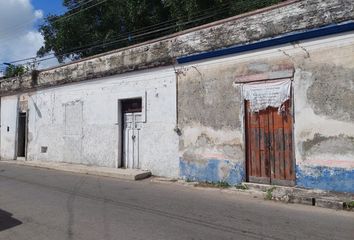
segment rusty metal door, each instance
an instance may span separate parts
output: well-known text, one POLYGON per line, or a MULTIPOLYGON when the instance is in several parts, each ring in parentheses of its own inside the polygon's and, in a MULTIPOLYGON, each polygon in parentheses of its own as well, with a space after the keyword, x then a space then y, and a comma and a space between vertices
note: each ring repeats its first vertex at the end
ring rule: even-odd
POLYGON ((281 108, 281 112, 276 108, 268 107, 267 109, 256 112, 251 112, 249 108, 249 102, 246 100, 246 135, 247 149, 246 153, 247 163, 247 178, 249 182, 283 185, 291 186, 295 185, 295 164, 293 154, 293 118, 292 118, 290 101, 288 100, 281 108))

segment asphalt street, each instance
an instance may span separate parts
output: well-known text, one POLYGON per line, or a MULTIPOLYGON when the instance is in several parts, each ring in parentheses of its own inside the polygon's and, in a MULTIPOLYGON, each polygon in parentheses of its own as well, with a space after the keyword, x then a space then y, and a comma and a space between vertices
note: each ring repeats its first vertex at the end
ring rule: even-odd
POLYGON ((137 182, 85 175, 0 163, 0 239, 13 240, 63 240, 67 239, 90 240, 121 240, 142 239, 146 240, 195 239, 293 239, 354 239, 354 212, 337 211, 333 210, 301 205, 278 203, 235 193, 231 194, 217 190, 200 189, 173 184, 158 183, 147 180, 137 182))

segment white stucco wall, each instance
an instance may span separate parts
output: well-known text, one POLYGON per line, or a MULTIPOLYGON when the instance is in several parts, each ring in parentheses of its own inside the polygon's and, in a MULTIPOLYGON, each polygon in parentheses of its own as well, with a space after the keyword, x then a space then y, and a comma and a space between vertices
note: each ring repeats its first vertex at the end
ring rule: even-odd
MULTIPOLYGON (((27 160, 65 162, 112 167, 116 167, 119 155, 118 151, 120 142, 119 136, 118 115, 118 100, 142 96, 146 118, 141 131, 141 141, 140 160, 142 169, 151 170, 154 175, 173 177, 178 177, 178 136, 174 130, 176 123, 176 80, 173 68, 160 68, 158 69, 114 76, 76 84, 72 84, 29 93, 28 100, 29 115, 27 160), (41 152, 42 145, 48 148, 46 153, 41 152)), ((17 96, 2 98, 2 125, 10 125, 10 133, 2 133, 2 155, 7 158, 14 155, 15 136, 13 131, 15 128, 17 96)))
POLYGON ((0 151, 2 160, 12 160, 16 158, 15 156, 16 142, 17 120, 18 96, 9 96, 7 97, 2 97, 1 100, 1 146, 0 151))

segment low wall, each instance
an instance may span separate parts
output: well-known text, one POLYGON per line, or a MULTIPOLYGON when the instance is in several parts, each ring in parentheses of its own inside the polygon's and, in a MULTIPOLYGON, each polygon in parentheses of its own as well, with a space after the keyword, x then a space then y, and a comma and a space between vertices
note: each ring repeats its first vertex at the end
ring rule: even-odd
POLYGON ((18 78, 0 80, 0 95, 2 96, 30 90, 55 86, 68 83, 81 81, 133 71, 174 64, 177 57, 219 49, 239 44, 243 44, 282 35, 296 31, 302 31, 354 19, 354 3, 350 0, 306 0, 302 1, 290 0, 289 1, 270 7, 191 29, 175 34, 133 46, 106 53, 54 68, 45 70, 39 72, 35 71, 30 75, 18 78))

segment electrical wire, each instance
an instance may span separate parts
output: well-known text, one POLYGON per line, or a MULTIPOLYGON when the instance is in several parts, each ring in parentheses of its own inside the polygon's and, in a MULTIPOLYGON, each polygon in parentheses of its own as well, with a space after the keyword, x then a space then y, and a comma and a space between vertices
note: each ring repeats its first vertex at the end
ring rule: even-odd
MULTIPOLYGON (((185 25, 185 22, 181 22, 178 26, 176 21, 180 20, 176 18, 162 23, 152 25, 145 27, 121 34, 117 35, 120 37, 117 37, 106 39, 103 41, 102 40, 93 42, 84 46, 81 46, 79 49, 87 47, 95 46, 95 44, 101 43, 105 43, 106 41, 115 40, 130 36, 135 38, 135 35, 144 32, 142 33, 146 32, 143 30, 151 30, 149 29, 158 30, 162 28, 156 28, 156 26, 163 26, 167 25, 164 23, 168 23, 173 21, 173 23, 166 26, 170 26, 171 28, 176 27, 181 25, 185 25)), ((78 50, 78 48, 71 48, 73 49, 69 49, 68 51, 78 50)), ((206 15, 198 15, 195 17, 199 17, 204 16, 206 15)), ((213 9, 215 8, 209 8, 211 9, 206 9, 208 10, 213 9)), ((198 13, 200 13, 205 11, 201 11, 198 13)), ((215 12, 216 11, 212 12, 215 13, 215 12)))
MULTIPOLYGON (((41 59, 36 59, 39 57, 34 57, 23 59, 17 60, 8 63, 16 63, 30 60, 34 60, 36 62, 40 62, 56 58, 70 55, 77 54, 100 47, 104 48, 124 41, 128 41, 132 38, 135 40, 157 33, 163 32, 178 27, 185 26, 192 23, 199 22, 206 19, 214 17, 219 14, 224 13, 228 10, 228 7, 220 8, 215 12, 215 8, 210 8, 203 11, 198 12, 204 12, 213 9, 213 14, 206 15, 206 14, 202 15, 201 13, 200 18, 193 19, 189 21, 176 23, 179 19, 168 20, 164 22, 152 25, 145 27, 123 34, 118 38, 113 38, 108 40, 113 40, 108 42, 107 43, 107 39, 103 42, 101 40, 101 44, 94 44, 99 42, 98 40, 92 44, 86 45, 79 48, 73 49, 69 49, 68 52, 57 55, 58 54, 51 53, 46 55, 41 59), (158 28, 156 26, 163 26, 167 23, 172 23, 164 27, 158 28), (150 31, 146 32, 142 31, 148 29, 153 29, 150 31), (46 57, 46 56, 54 55, 51 57, 46 57)), ((104 0, 85 9, 91 8, 108 0, 104 0)), ((70 17, 80 12, 79 11, 64 17, 70 17)), ((226 7, 231 3, 227 3, 225 5, 226 7)), ((86 4, 93 1, 93 0, 86 2, 86 4)))
POLYGON ((97 0, 90 0, 86 1, 84 0, 80 0, 82 1, 77 1, 74 7, 69 9, 69 11, 75 10, 85 5, 86 5, 91 2, 95 1, 97 0))
MULTIPOLYGON (((156 24, 141 28, 138 30, 147 30, 154 27, 165 25, 171 22, 175 22, 183 20, 183 18, 181 19, 176 18, 174 19, 173 19, 156 24)), ((56 20, 55 20, 50 23, 54 23, 73 16, 81 12, 90 8, 98 5, 107 1, 108 0, 104 0, 102 1, 95 4, 97 5, 92 5, 87 8, 81 10, 70 15, 61 17, 56 20)), ((28 27, 28 23, 27 22, 26 24, 19 27, 21 28, 11 27, 11 33, 7 34, 4 36, 13 35, 14 29, 23 30, 24 30, 28 27)), ((209 9, 202 10, 198 12, 191 15, 192 16, 194 16, 202 12, 206 12, 208 11, 212 12, 216 8, 207 8, 209 9)), ((68 11, 71 11, 77 9, 95 0, 90 0, 88 1, 83 3, 79 6, 68 11)), ((11 39, 13 37, 11 36, 10 36, 6 38, 5 39, 3 34, 0 38, 0 42, 11 39)), ((229 2, 220 5, 219 9, 225 6, 230 5, 230 3, 229 2)), ((126 33, 127 34, 134 33, 136 30, 126 33)), ((83 2, 85 0, 83 0, 79 2, 83 2)), ((32 20, 32 18, 28 20, 28 21, 32 20)))
MULTIPOLYGON (((6 33, 6 31, 5 30, 5 34, 1 34, 0 41, 1 42, 8 40, 13 37, 11 36, 15 34, 17 33, 14 31, 16 29, 18 34, 22 30, 23 30, 27 29, 29 24, 31 24, 27 22, 30 21, 36 20, 32 18, 26 20, 25 23, 21 24, 6 28, 7 29, 11 30, 11 32, 6 33)), ((52 24, 66 19, 78 14, 82 12, 97 6, 107 1, 108 0, 102 0, 102 1, 95 4, 89 6, 78 11, 62 17, 58 17, 58 19, 54 20, 51 22, 52 24)), ((70 12, 74 11, 91 2, 96 1, 94 0, 90 0, 74 8, 69 10, 68 12, 70 12)))
MULTIPOLYGON (((23 20, 24 23, 19 24, 11 26, 6 27, 8 28, 2 29, 1 28, 1 32, 3 32, 3 30, 11 30, 12 33, 13 31, 13 30, 18 28, 19 27, 23 26, 24 27, 28 27, 29 22, 35 20, 33 16, 33 14, 31 17, 23 20)), ((88 4, 89 3, 93 1, 96 1, 94 0, 90 0, 85 2, 85 1, 86 0, 82 0, 78 2, 78 4, 78 5, 71 9, 69 9, 69 11, 73 11, 80 8, 81 7, 88 4), (80 3, 80 2, 84 2, 85 3, 79 4, 80 3)))
MULTIPOLYGON (((175 26, 183 26, 192 23, 200 21, 214 16, 220 13, 225 12, 226 8, 222 8, 217 11, 214 11, 214 13, 210 15, 198 15, 202 17, 201 18, 193 19, 192 20, 180 23, 177 25, 175 23, 170 25, 163 28, 157 28, 151 31, 142 33, 141 29, 146 29, 147 27, 142 28, 125 34, 126 36, 128 35, 132 35, 134 39, 136 39, 152 34, 159 32, 165 31, 177 27, 175 26), (134 33, 141 33, 139 34, 135 34, 134 36, 134 33)), ((85 51, 86 50, 90 50, 94 48, 100 47, 104 47, 121 42, 129 40, 132 37, 121 37, 119 38, 113 39, 109 39, 107 40, 112 40, 114 41, 107 42, 105 41, 100 44, 90 44, 79 48, 69 49, 68 52, 58 55, 54 56, 56 54, 52 53, 45 56, 48 56, 53 55, 52 57, 36 60, 42 62, 43 61, 67 55, 85 51)), ((31 57, 29 58, 24 59, 8 62, 11 64, 30 60, 34 60, 38 57, 31 57)))
POLYGON ((66 19, 76 15, 82 12, 97 6, 102 4, 108 1, 106 0, 102 0, 102 1, 95 4, 89 6, 78 11, 68 15, 61 17, 58 18, 58 19, 51 21, 51 24, 61 21, 65 20, 66 19))

